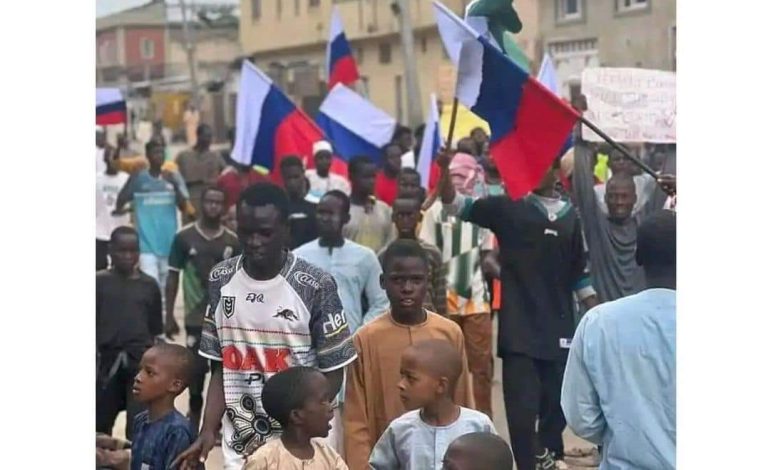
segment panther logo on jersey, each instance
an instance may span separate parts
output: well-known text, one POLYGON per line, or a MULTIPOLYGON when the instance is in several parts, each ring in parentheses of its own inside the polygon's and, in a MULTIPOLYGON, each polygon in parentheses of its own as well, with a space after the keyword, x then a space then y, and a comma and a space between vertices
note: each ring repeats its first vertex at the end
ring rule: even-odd
POLYGON ((296 313, 291 310, 287 309, 279 308, 277 312, 273 317, 274 318, 282 318, 289 321, 299 320, 299 318, 296 314, 296 313))
POLYGON ((233 316, 235 309, 235 296, 222 296, 222 302, 223 312, 227 318, 231 318, 233 316))

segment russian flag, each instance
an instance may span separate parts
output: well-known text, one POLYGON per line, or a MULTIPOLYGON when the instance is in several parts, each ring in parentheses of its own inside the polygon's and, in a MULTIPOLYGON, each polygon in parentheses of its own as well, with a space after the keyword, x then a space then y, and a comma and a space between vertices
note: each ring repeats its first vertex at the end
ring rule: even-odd
POLYGON ((382 158, 382 147, 391 141, 396 125, 395 119, 349 88, 341 84, 337 84, 329 93, 321 105, 316 120, 319 126, 328 137, 337 155, 346 161, 357 155, 366 155, 379 164, 382 158))
POLYGON ((312 147, 315 142, 325 139, 323 133, 303 111, 295 106, 287 96, 273 84, 270 78, 249 61, 243 60, 237 101, 236 132, 235 142, 231 155, 234 160, 242 164, 252 166, 256 165, 269 169, 273 174, 273 179, 280 182, 279 165, 281 157, 294 154, 306 161, 312 162, 312 147))
POLYGON ((327 86, 331 91, 338 82, 347 85, 353 85, 359 78, 359 73, 349 44, 346 38, 341 18, 336 7, 333 7, 330 23, 330 30, 329 39, 327 47, 327 86))
POLYGON ((126 103, 120 90, 116 88, 96 88, 96 125, 107 125, 118 124, 127 122, 127 110, 126 103))
POLYGON ((430 183, 431 167, 435 157, 438 153, 442 143, 439 126, 439 116, 437 102, 435 94, 431 94, 429 114, 425 124, 424 134, 419 153, 416 169, 420 175, 420 183, 422 187, 428 188, 430 183))
POLYGON ((442 40, 449 55, 458 57, 458 74, 456 94, 458 100, 488 123, 491 130, 490 151, 505 183, 507 193, 513 199, 521 198, 535 188, 557 157, 580 115, 576 111, 533 78, 443 5, 434 0, 433 4, 442 40))

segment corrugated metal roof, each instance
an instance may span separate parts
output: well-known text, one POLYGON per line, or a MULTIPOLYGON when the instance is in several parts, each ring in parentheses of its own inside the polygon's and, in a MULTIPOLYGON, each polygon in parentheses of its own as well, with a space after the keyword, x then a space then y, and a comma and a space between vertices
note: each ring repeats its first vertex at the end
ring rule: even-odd
MULTIPOLYGON (((181 8, 178 2, 166 2, 162 0, 152 0, 145 4, 96 19, 96 31, 119 26, 143 25, 163 25, 183 22, 181 8)), ((217 0, 197 1, 187 0, 188 16, 191 23, 199 22, 197 17, 192 11, 201 6, 213 7, 222 6, 233 6, 232 16, 239 17, 239 0, 217 0)))

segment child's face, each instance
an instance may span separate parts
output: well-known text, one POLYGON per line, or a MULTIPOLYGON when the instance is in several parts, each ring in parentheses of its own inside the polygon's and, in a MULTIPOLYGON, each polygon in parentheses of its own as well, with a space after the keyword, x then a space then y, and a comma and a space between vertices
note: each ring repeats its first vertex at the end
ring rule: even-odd
POLYGON ((478 468, 473 457, 473 453, 466 449, 464 445, 457 443, 451 443, 444 456, 442 470, 475 470, 478 468))
POLYGON ((440 379, 433 376, 426 372, 426 367, 421 363, 417 354, 412 348, 405 350, 402 356, 400 370, 401 379, 398 383, 398 388, 400 392, 400 398, 406 409, 411 410, 422 408, 434 402, 437 398, 446 392, 445 379, 440 379))
POLYGON ((318 373, 312 375, 305 386, 312 392, 301 409, 293 411, 295 425, 302 428, 311 437, 327 437, 331 427, 330 423, 333 417, 333 412, 330 400, 330 387, 328 382, 323 374, 318 373))
POLYGON ((426 263, 423 259, 416 257, 393 258, 388 264, 386 272, 382 276, 382 285, 390 302, 392 310, 402 315, 420 315, 423 303, 427 290, 427 282, 428 272, 426 263))
POLYGON ((139 371, 135 377, 132 391, 133 395, 139 402, 146 403, 154 401, 170 393, 176 394, 182 386, 181 380, 177 377, 175 367, 173 360, 162 356, 156 348, 151 348, 144 353, 140 363, 139 371))

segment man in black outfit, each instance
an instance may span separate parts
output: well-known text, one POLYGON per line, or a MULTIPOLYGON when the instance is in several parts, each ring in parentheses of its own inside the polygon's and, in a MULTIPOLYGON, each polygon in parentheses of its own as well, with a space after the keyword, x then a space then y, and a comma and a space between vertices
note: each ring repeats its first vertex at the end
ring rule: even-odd
POLYGON ((204 315, 209 301, 208 294, 208 284, 209 274, 213 267, 224 260, 240 254, 240 246, 236 235, 222 225, 226 197, 223 189, 211 185, 202 191, 199 216, 197 221, 184 227, 176 234, 172 244, 169 259, 169 273, 166 284, 166 313, 165 332, 169 339, 180 332, 174 314, 181 273, 185 311, 184 324, 186 335, 186 344, 195 357, 195 366, 189 385, 189 415, 191 423, 197 429, 200 421, 203 404, 204 381, 208 370, 208 361, 198 354, 204 315))
POLYGON ((133 434, 133 418, 141 409, 141 405, 134 401, 132 394, 133 383, 143 353, 153 345, 155 337, 161 334, 163 329, 161 293, 156 280, 138 270, 139 248, 138 235, 133 228, 124 226, 116 229, 112 232, 109 244, 112 268, 96 272, 96 315, 97 371, 96 410, 96 431, 111 435, 116 415, 124 409, 127 413, 126 437, 130 440, 133 434))
POLYGON ((597 303, 589 275, 580 222, 575 208, 554 190, 558 159, 543 178, 538 188, 520 200, 512 200, 507 195, 493 196, 475 200, 456 193, 448 171, 450 155, 443 152, 438 158, 441 174, 438 190, 447 211, 464 220, 492 230, 498 241, 501 270, 502 298, 498 340, 498 354, 503 360, 503 391, 512 446, 518 470, 532 470, 543 468, 560 468, 564 454, 562 436, 566 422, 560 406, 561 385, 570 345, 575 327, 573 293, 589 308, 597 303), (538 433, 534 426, 539 417, 538 433))
POLYGON ((318 238, 315 216, 316 205, 306 199, 309 188, 304 172, 303 164, 299 157, 292 155, 282 158, 280 164, 280 170, 285 189, 289 197, 289 215, 290 237, 289 249, 294 249, 306 243, 318 238))

